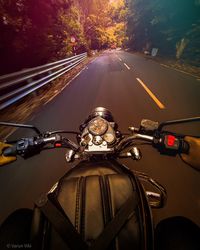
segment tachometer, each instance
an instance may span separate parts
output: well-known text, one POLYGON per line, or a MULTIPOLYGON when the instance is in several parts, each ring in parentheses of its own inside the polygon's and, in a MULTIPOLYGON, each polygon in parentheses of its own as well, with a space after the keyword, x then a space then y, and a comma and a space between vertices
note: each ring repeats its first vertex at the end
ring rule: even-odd
POLYGON ((104 140, 109 144, 110 144, 114 143, 116 138, 115 137, 113 133, 109 133, 107 132, 103 137, 104 140))

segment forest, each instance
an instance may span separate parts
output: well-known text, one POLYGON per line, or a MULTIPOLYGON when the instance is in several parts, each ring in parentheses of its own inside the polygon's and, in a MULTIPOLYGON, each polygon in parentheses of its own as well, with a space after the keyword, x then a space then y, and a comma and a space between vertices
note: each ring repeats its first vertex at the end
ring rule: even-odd
POLYGON ((154 47, 159 49, 159 55, 177 60, 178 60, 187 62, 196 66, 200 66, 200 0, 129 0, 125 0, 128 8, 127 19, 127 34, 128 39, 127 44, 132 50, 139 51, 149 50, 154 47))
POLYGON ((90 54, 91 50, 100 50, 110 48, 122 47, 141 52, 154 48, 158 48, 159 56, 174 58, 175 60, 186 61, 194 65, 199 66, 200 60, 200 0, 95 0, 0 0, 0 53, 1 59, 0 74, 4 74, 26 68, 40 65, 86 51, 90 54))
POLYGON ((91 50, 99 50, 113 46, 121 46, 124 41, 125 33, 125 5, 123 0, 117 0, 113 1, 105 0, 14 0, 0 0, 0 49, 1 61, 0 74, 3 74, 21 69, 40 65, 45 63, 63 58, 86 51, 90 53, 91 50), (72 42, 72 36, 74 41, 72 42))

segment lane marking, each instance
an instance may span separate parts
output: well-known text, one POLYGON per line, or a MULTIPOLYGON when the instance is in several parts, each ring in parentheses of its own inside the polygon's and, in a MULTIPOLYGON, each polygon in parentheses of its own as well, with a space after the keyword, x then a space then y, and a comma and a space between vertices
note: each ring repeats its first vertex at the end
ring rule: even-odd
MULTIPOLYGON (((4 141, 7 141, 8 137, 9 137, 20 128, 15 127, 17 128, 12 128, 10 132, 11 133, 9 133, 5 136, 4 141)), ((37 115, 33 115, 30 119, 31 122, 36 116, 37 115)))
POLYGON ((97 57, 93 59, 88 65, 94 63, 97 59, 99 57, 97 57))
POLYGON ((162 66, 166 67, 167 68, 172 68, 170 66, 163 64, 159 64, 162 66))
MULTIPOLYGON (((43 106, 50 102, 55 97, 65 89, 66 87, 67 86, 77 77, 86 69, 88 69, 88 66, 86 66, 76 75, 68 82, 67 83, 64 87, 62 87, 60 91, 56 90, 53 92, 56 93, 55 95, 51 97, 48 101, 43 104, 43 106)), ((18 131, 18 128, 13 128, 10 133, 9 133, 5 136, 5 140, 7 140, 7 138, 11 136, 17 129, 18 131)), ((36 117, 34 116, 32 117, 31 117, 30 121, 31 121, 36 117)))
POLYGON ((192 74, 179 69, 175 68, 172 67, 164 64, 160 64, 160 65, 170 69, 175 70, 175 71, 180 72, 193 77, 198 78, 198 76, 192 74))
POLYGON ((54 95, 43 104, 43 106, 44 106, 49 103, 53 98, 54 100, 54 96, 55 97, 59 94, 55 94, 57 95, 54 95))
POLYGON ((118 61, 122 61, 122 60, 119 56, 115 54, 115 56, 120 60, 118 61))
POLYGON ((43 106, 44 106, 54 99, 57 95, 61 93, 69 84, 83 72, 86 68, 86 66, 79 72, 68 82, 67 83, 64 87, 63 86, 59 92, 58 92, 43 104, 43 106))
POLYGON ((19 128, 13 128, 10 133, 5 136, 4 140, 7 141, 8 137, 9 137, 19 128))
POLYGON ((165 107, 158 99, 151 91, 143 82, 140 78, 136 78, 137 80, 149 95, 157 105, 160 109, 165 109, 165 107))
POLYGON ((125 67, 129 70, 130 70, 130 67, 125 63, 124 62, 125 67))

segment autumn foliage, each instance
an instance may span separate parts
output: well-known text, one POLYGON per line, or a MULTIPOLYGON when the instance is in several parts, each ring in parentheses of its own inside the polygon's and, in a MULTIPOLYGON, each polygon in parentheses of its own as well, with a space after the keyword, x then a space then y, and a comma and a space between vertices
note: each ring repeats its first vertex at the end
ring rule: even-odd
POLYGON ((125 38, 125 25, 124 20, 126 13, 126 9, 123 0, 117 0, 113 1, 107 0, 14 0, 0 0, 0 51, 1 59, 0 74, 3 74, 29 67, 37 66, 51 61, 56 60, 79 53, 92 50, 98 50, 114 46, 121 46, 125 38), (71 37, 75 37, 75 42, 71 42, 71 37))

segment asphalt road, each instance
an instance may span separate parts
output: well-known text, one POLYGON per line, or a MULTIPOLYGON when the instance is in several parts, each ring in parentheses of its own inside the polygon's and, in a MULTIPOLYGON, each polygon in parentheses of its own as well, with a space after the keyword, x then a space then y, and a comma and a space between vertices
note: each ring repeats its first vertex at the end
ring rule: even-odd
MULTIPOLYGON (((128 126, 139 126, 141 119, 147 118, 161 122, 161 121, 196 116, 200 116, 200 81, 194 77, 172 69, 141 56, 121 51, 106 51, 89 65, 60 93, 56 97, 46 104, 31 118, 29 122, 41 128, 43 131, 55 129, 63 129, 78 130, 79 126, 88 115, 93 108, 97 106, 102 106, 111 110, 122 131, 127 131, 128 126)), ((165 208, 153 211, 155 224, 164 218, 179 215, 187 217, 200 225, 200 173, 184 164, 179 157, 162 156, 152 148, 145 146, 141 149, 144 158, 139 162, 134 162, 131 160, 124 161, 130 168, 145 172, 160 182, 167 190, 168 196, 168 200, 165 208)), ((64 174, 69 167, 65 162, 63 150, 45 152, 28 160, 19 159, 18 161, 6 167, 0 168, 0 222, 4 220, 6 216, 16 209, 23 207, 32 207, 35 199, 42 193, 48 191, 53 184, 64 174)), ((177 128, 180 132, 187 133, 200 134, 200 124, 192 124, 194 125, 180 126, 177 128)), ((31 135, 28 131, 17 130, 11 137, 16 138, 31 135)))

